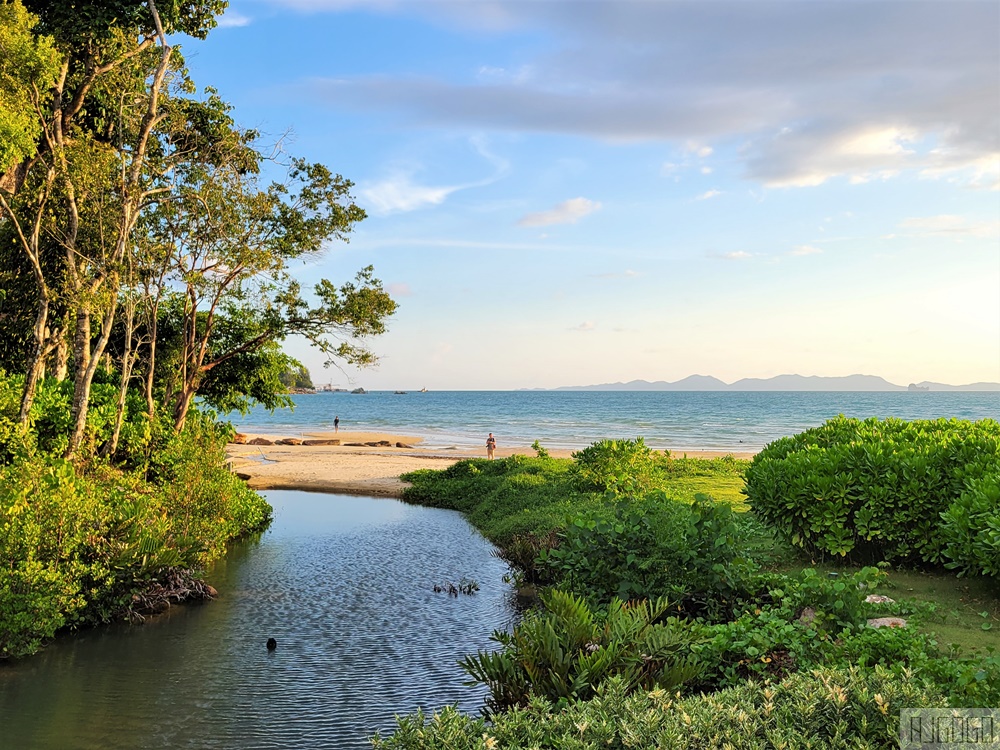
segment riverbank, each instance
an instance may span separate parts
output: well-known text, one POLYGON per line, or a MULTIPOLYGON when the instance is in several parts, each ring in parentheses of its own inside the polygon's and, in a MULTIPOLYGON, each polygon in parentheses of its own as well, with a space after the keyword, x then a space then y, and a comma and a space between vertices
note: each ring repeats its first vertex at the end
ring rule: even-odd
MULTIPOLYGON (((399 479, 400 475, 419 469, 444 469, 465 458, 486 456, 485 444, 480 450, 463 447, 422 447, 423 437, 379 432, 316 432, 300 432, 294 435, 246 433, 246 441, 261 438, 273 442, 291 437, 301 440, 339 440, 341 445, 256 445, 231 443, 227 447, 227 454, 234 469, 256 490, 291 489, 377 496, 401 497, 407 484, 399 479), (381 442, 389 445, 367 445, 381 442)), ((673 452, 678 456, 709 458, 731 455, 737 458, 751 459, 754 452, 734 452, 703 450, 673 452)), ((532 456, 536 453, 530 446, 500 447, 496 451, 497 458, 517 454, 532 456)), ((554 457, 569 458, 574 451, 553 449, 548 452, 554 457)))

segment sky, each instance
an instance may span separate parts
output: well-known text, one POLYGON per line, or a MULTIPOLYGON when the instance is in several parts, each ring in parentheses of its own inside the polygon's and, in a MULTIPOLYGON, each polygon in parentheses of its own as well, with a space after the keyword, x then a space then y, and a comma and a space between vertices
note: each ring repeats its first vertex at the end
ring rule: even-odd
POLYGON ((195 83, 214 86, 234 107, 235 120, 304 159, 325 164, 354 183, 353 198, 369 215, 350 236, 294 272, 306 285, 324 277, 341 284, 369 263, 399 305, 386 333, 367 342, 381 359, 375 369, 323 368, 323 355, 292 339, 285 349, 308 366, 316 384, 373 389, 477 390, 539 388, 712 375, 725 381, 779 375, 879 375, 894 383, 1000 381, 1000 3, 957 0, 608 1, 234 0, 206 41, 179 39, 195 83))

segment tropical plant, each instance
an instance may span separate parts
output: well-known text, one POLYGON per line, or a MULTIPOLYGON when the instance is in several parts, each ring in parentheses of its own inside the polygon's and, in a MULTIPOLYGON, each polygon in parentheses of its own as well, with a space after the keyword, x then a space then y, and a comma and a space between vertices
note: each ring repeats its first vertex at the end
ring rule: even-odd
POLYGON ((691 654, 691 647, 697 638, 689 626, 667 615, 671 605, 666 599, 626 602, 614 598, 605 611, 594 611, 582 597, 554 589, 541 594, 544 611, 528 614, 512 633, 497 630, 492 637, 502 648, 496 652, 481 651, 460 661, 460 666, 474 679, 471 684, 484 683, 492 693, 486 703, 493 712, 526 705, 531 695, 543 696, 552 701, 564 702, 591 697, 600 683, 613 676, 620 677, 627 689, 677 688, 696 677, 699 669, 691 654))
POLYGON ((592 699, 561 705, 541 697, 533 697, 525 708, 516 707, 485 720, 462 715, 453 706, 427 717, 422 711, 398 718, 396 731, 388 737, 375 736, 373 743, 376 750, 498 750, 502 748, 528 748, 572 750, 620 750, 656 747, 665 750, 727 750, 737 747, 752 750, 807 747, 817 750, 838 750, 847 746, 861 750, 889 750, 898 746, 900 713, 901 708, 945 707, 946 701, 934 685, 907 670, 871 669, 824 669, 793 675, 775 685, 747 681, 726 690, 682 698, 667 690, 632 691, 625 680, 613 677, 602 684, 592 699))

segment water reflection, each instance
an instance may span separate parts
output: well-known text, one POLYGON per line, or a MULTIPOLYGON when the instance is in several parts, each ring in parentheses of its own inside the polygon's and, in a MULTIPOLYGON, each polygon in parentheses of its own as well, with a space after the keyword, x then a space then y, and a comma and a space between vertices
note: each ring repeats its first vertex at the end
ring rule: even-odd
POLYGON ((277 491, 266 494, 276 510, 274 526, 257 540, 240 545, 213 570, 210 580, 223 595, 208 605, 177 608, 147 625, 98 629, 56 642, 38 656, 0 668, 0 746, 15 748, 364 748, 375 729, 392 729, 393 715, 455 703, 468 712, 482 706, 483 690, 462 685, 465 676, 454 662, 464 654, 489 646, 492 629, 508 627, 514 616, 501 562, 490 555, 491 546, 456 512, 405 505, 395 500, 277 491), (481 587, 477 595, 453 597, 431 591, 434 583, 456 582, 463 577, 476 579, 481 587), (264 647, 269 636, 279 644, 272 653, 264 647))

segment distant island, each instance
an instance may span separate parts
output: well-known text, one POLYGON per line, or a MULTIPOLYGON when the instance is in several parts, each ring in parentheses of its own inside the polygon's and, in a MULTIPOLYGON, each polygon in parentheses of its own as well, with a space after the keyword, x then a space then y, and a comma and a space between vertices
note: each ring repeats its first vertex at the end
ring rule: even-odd
POLYGON ((652 382, 641 380, 593 385, 558 387, 550 390, 563 391, 837 391, 870 392, 907 391, 911 392, 950 391, 979 392, 1000 391, 1000 382, 980 382, 962 385, 953 385, 926 381, 907 385, 895 385, 878 376, 856 375, 836 377, 804 376, 793 374, 787 374, 765 379, 755 378, 745 378, 730 384, 712 376, 694 375, 675 382, 659 381, 652 382))

